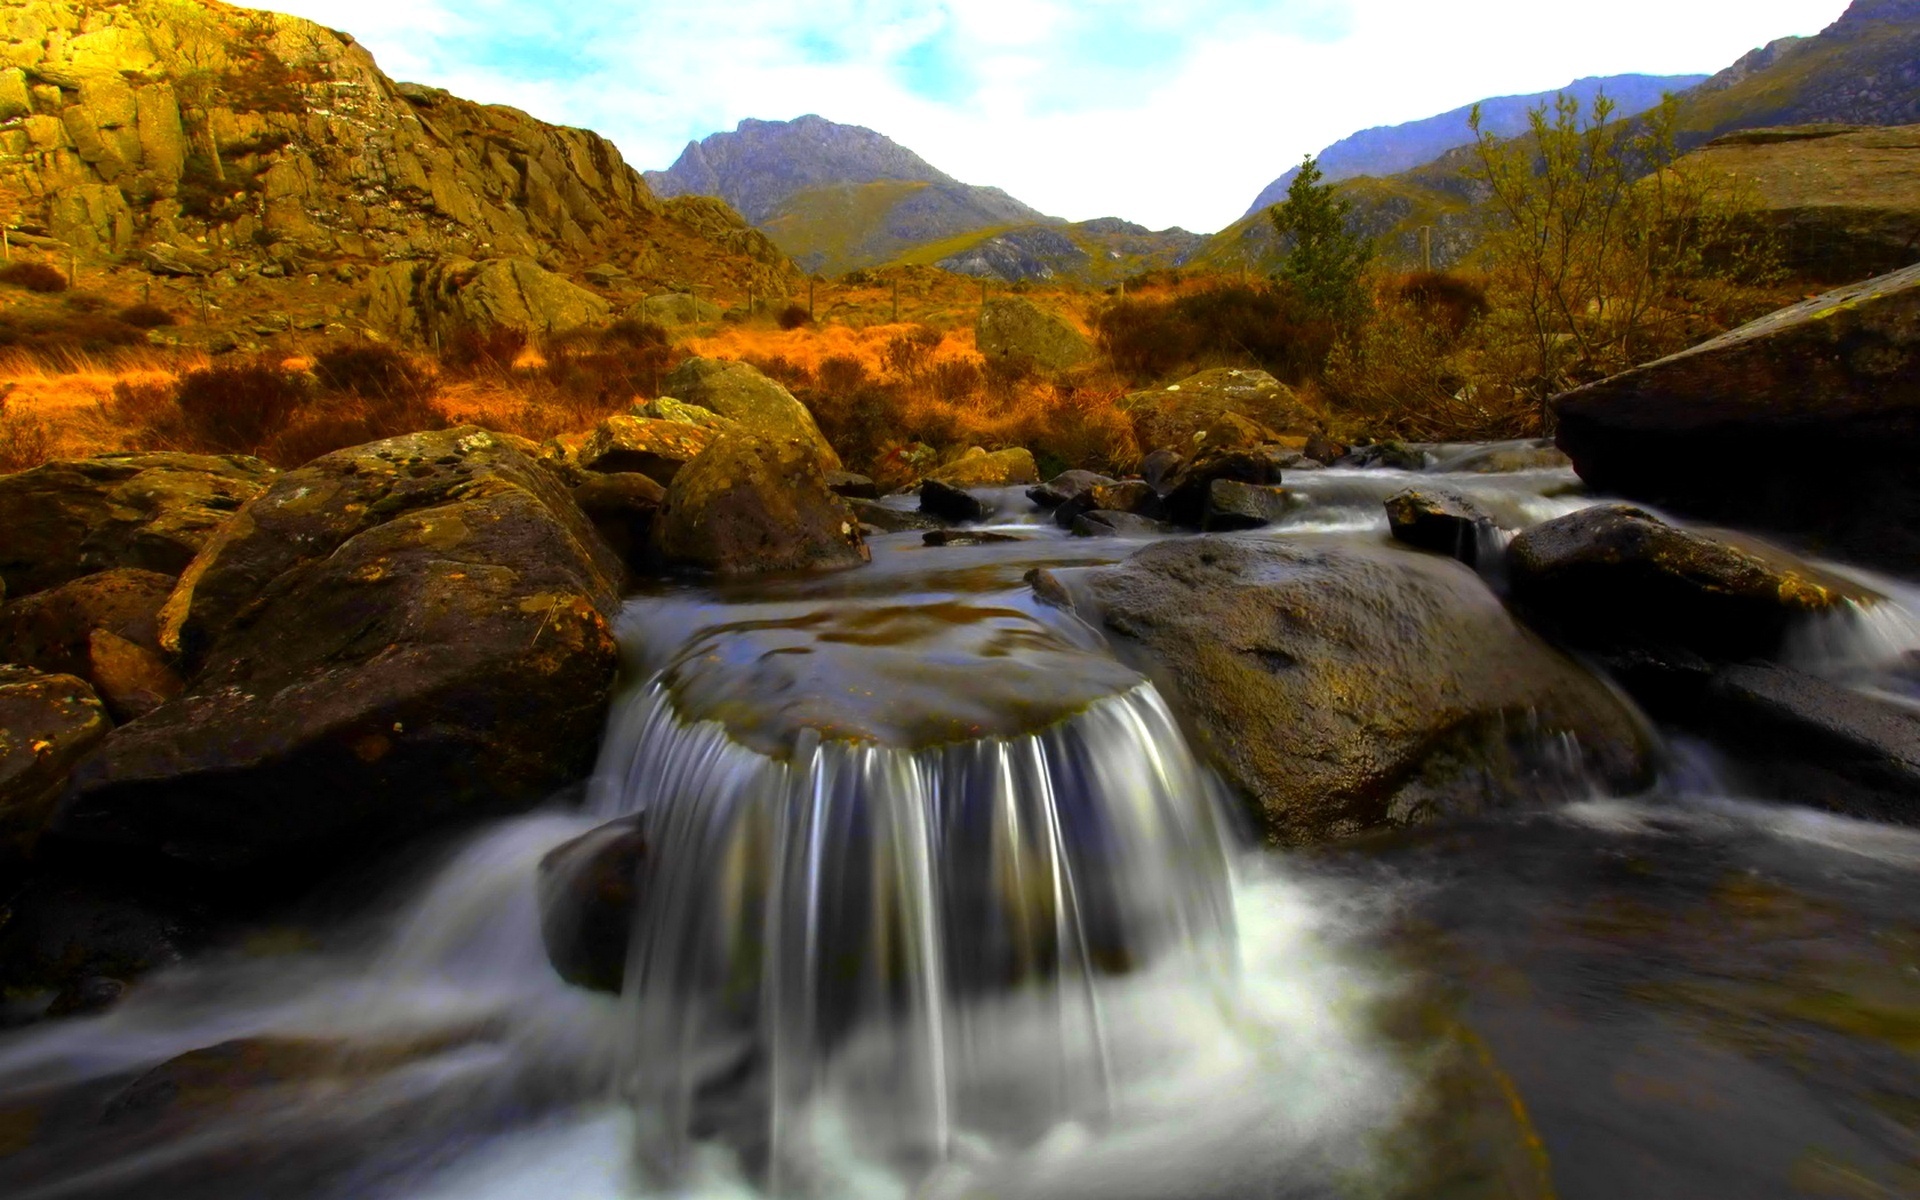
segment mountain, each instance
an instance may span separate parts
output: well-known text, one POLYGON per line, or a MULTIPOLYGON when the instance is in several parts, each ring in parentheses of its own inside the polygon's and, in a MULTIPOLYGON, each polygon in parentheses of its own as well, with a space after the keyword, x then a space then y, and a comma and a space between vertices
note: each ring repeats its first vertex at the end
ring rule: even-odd
MULTIPOLYGON (((1473 142, 1469 121, 1472 104, 1436 116, 1399 125, 1365 130, 1331 145, 1315 156, 1329 182, 1365 176, 1385 177, 1428 163, 1454 148, 1473 142)), ((1629 74, 1579 79, 1557 91, 1479 101, 1486 130, 1503 139, 1527 132, 1531 110, 1564 94, 1577 98, 1585 107, 1601 92, 1613 100, 1621 117, 1634 116, 1658 105, 1666 93, 1681 93, 1709 79, 1703 75, 1656 76, 1629 74)), ((1244 215, 1251 216, 1283 200, 1299 169, 1296 165, 1265 187, 1244 215)))
POLYGON ((1101 218, 1067 225, 1018 227, 992 232, 946 254, 948 247, 923 249, 909 256, 909 261, 926 261, 954 273, 1012 281, 1063 279, 1104 286, 1146 271, 1183 266, 1209 239, 1177 227, 1157 232, 1117 218, 1101 218))
POLYGON ((203 0, 120 0, 93 4, 10 4, 0 30, 0 64, 0 89, 0 200, 17 245, 38 246, 106 271, 140 260, 158 277, 212 276, 227 309, 305 275, 302 302, 325 295, 343 320, 367 307, 366 277, 392 264, 527 259, 556 274, 621 281, 638 292, 688 284, 772 290, 796 279, 792 265, 771 242, 717 201, 659 199, 610 142, 590 132, 546 124, 516 109, 466 101, 434 88, 394 82, 351 36, 299 18, 203 0))
POLYGON ((1060 223, 995 188, 963 184, 878 132, 862 127, 839 124, 811 114, 788 121, 743 120, 736 129, 690 143, 670 169, 645 173, 648 184, 661 196, 715 196, 733 206, 809 272, 837 273, 894 260, 911 249, 986 230, 1060 223))

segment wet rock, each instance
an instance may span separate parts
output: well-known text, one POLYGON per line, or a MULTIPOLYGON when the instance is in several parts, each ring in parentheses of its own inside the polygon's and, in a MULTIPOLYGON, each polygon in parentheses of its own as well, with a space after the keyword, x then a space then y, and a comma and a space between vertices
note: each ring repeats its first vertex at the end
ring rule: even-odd
POLYGON ((1118 482, 1108 477, 1088 470, 1073 469, 1065 472, 1047 482, 1028 489, 1027 496, 1038 506, 1044 508, 1055 508, 1077 498, 1093 487, 1118 482))
POLYGON ((645 570, 650 564, 652 526, 665 497, 665 489, 646 473, 596 474, 571 490, 572 498, 615 554, 635 572, 645 570))
POLYGON ((574 985, 618 995, 622 990, 636 911, 642 900, 648 848, 636 818, 623 818, 599 827, 548 852, 539 863, 537 884, 543 940, 550 961, 561 978, 574 985))
POLYGON ((1149 536, 1171 532, 1174 528, 1164 522, 1130 512, 1095 509, 1078 514, 1069 529, 1074 536, 1089 537, 1124 536, 1149 536))
POLYGON ((1481 566, 1481 559, 1505 553, 1497 538, 1497 525, 1489 514, 1468 498, 1457 493, 1438 489, 1407 489, 1390 496, 1385 502, 1392 537, 1408 545, 1452 557, 1471 567, 1481 566))
POLYGON ((1161 389, 1132 393, 1119 400, 1119 407, 1131 417, 1139 445, 1188 455, 1200 450, 1245 449, 1270 442, 1285 434, 1307 435, 1325 422, 1291 389, 1264 371, 1222 368, 1204 371, 1161 389))
POLYGON ((1304 456, 1325 466, 1331 466, 1343 459, 1349 452, 1349 447, 1330 438, 1323 434, 1316 433, 1309 436, 1303 449, 1304 456))
POLYGON ((1524 471, 1570 468, 1572 460, 1548 439, 1529 441, 1493 443, 1447 459, 1441 463, 1438 469, 1455 472, 1486 474, 1509 473, 1524 471))
POLYGON ((1092 359, 1093 349, 1087 337, 1060 316, 1019 297, 996 297, 983 305, 976 322, 976 346, 989 361, 1006 360, 1028 363, 1045 370, 1066 370, 1092 359))
POLYGON ((1358 469, 1385 468, 1413 472, 1424 471, 1428 464, 1426 452, 1422 447, 1396 441, 1386 441, 1353 448, 1333 465, 1358 469))
POLYGON ((191 668, 188 692, 112 735, 84 763, 54 822, 58 838, 74 847, 103 847, 204 879, 272 889, 296 886, 333 866, 337 856, 451 820, 528 805, 582 774, 591 763, 618 662, 608 623, 617 602, 620 566, 551 472, 486 431, 464 428, 396 438, 330 454, 282 477, 196 557, 162 615, 162 644, 191 668))
POLYGON ((112 724, 98 698, 85 681, 70 675, 48 674, 21 666, 0 666, 0 881, 32 854, 74 767, 105 737, 112 724))
POLYGON ((1216 479, 1210 486, 1201 528, 1211 532, 1245 530, 1263 527, 1281 521, 1295 505, 1288 491, 1282 487, 1251 484, 1229 479, 1216 479))
POLYGON ((848 497, 847 502, 863 527, 869 527, 880 533, 916 532, 943 528, 943 524, 939 519, 917 512, 902 510, 874 501, 848 497))
POLYGON ((869 477, 846 471, 827 471, 826 478, 830 489, 843 498, 852 499, 876 500, 880 497, 878 485, 869 477))
POLYGON ((151 452, 52 462, 28 471, 0 477, 0 575, 14 599, 96 572, 118 567, 135 567, 170 575, 178 575, 221 526, 274 479, 274 470, 256 459, 151 452))
POLYGON ((950 522, 974 522, 985 520, 993 511, 984 501, 958 486, 929 478, 922 483, 920 490, 920 512, 950 522))
POLYGON ((1098 510, 1136 515, 1150 519, 1157 519, 1165 512, 1165 505, 1159 494, 1144 481, 1134 480, 1117 483, 1098 483, 1086 488, 1054 509, 1054 520, 1060 527, 1071 529, 1080 516, 1098 510))
POLYGON ((928 473, 927 478, 960 488, 987 488, 1016 486, 1037 483, 1038 470, 1031 453, 1021 447, 989 452, 974 446, 959 458, 928 473))
POLYGON ((1630 505, 1601 505, 1532 527, 1515 537, 1506 558, 1514 601, 1534 620, 1572 644, 1601 651, 1627 648, 1678 649, 1721 661, 1774 654, 1795 621, 1848 603, 1876 600, 1871 592, 1820 571, 1777 548, 1724 531, 1704 532, 1676 527, 1630 505))
POLYGON ((1205 537, 1156 543, 1116 567, 1054 572, 1078 612, 1150 668, 1224 778, 1250 800, 1268 840, 1295 845, 1551 795, 1556 784, 1581 794, 1592 782, 1629 791, 1649 780, 1647 747, 1634 717, 1603 684, 1518 625, 1478 577, 1455 562, 1373 546, 1293 543, 1275 539, 1205 537))
POLYGON ((40 877, 7 898, 5 922, 0 922, 0 992, 45 996, 50 1017, 96 1011, 110 990, 116 998, 127 984, 156 969, 174 965, 205 940, 210 923, 206 915, 192 906, 137 897, 113 886, 40 877))
POLYGON ((136 568, 114 568, 78 578, 0 607, 0 661, 32 667, 45 672, 70 674, 90 678, 91 637, 95 631, 105 631, 158 652, 158 614, 176 584, 173 576, 136 568))
POLYGON ((718 305, 688 293, 666 293, 648 297, 630 307, 625 313, 627 317, 667 326, 714 324, 721 320, 721 310, 718 305))
POLYGON ((1690 350, 1558 397, 1558 442, 1591 487, 1692 515, 1808 536, 1842 555, 1910 572, 1920 564, 1920 371, 1920 271, 1919 265, 1792 306, 1690 350))
POLYGON ((1184 463, 1184 458, 1176 452, 1165 449, 1157 449, 1146 455, 1141 461, 1140 474, 1147 483, 1158 491, 1162 491, 1184 463))
POLYGON ((788 390, 747 363, 693 357, 676 368, 663 383, 663 390, 672 397, 737 422, 745 432, 768 438, 797 440, 812 449, 821 470, 842 469, 842 463, 808 411, 788 390))
POLYGON ((1013 535, 977 530, 960 530, 942 529, 925 532, 922 540, 924 545, 931 547, 969 546, 1018 542, 1026 539, 1013 535))
POLYGON ((801 441, 734 434, 722 436, 674 477, 655 525, 654 548, 668 562, 707 569, 728 577, 779 571, 836 570, 865 564, 871 558, 852 509, 829 489, 814 447, 801 441))
POLYGON ((607 473, 641 473, 664 485, 669 484, 681 467, 707 449, 719 434, 715 430, 683 422, 617 415, 605 419, 590 433, 577 452, 577 464, 586 470, 607 473))
POLYGON ((1165 511, 1168 518, 1178 524, 1198 529, 1204 521, 1212 485, 1221 479, 1262 486, 1279 485, 1286 453, 1274 447, 1253 450, 1214 451, 1200 454, 1181 468, 1171 480, 1165 495, 1165 511))

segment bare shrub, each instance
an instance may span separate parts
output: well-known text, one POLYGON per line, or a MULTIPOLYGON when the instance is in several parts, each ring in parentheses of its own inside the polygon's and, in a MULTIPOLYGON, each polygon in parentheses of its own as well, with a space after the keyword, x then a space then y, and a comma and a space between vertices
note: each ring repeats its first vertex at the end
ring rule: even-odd
POLYGON ((0 267, 0 282, 29 291, 43 294, 65 292, 69 286, 68 278, 57 269, 44 263, 29 261, 17 261, 0 267))

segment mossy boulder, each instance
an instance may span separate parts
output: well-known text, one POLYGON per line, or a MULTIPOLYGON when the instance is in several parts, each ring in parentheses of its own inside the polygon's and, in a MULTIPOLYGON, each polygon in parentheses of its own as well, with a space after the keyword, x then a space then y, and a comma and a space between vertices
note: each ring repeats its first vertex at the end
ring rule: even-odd
POLYGON ((719 305, 689 293, 665 293, 648 297, 628 308, 625 315, 630 318, 651 322, 665 326, 714 324, 720 321, 722 313, 719 305))
POLYGON ((1265 371, 1225 368, 1200 372, 1163 388, 1132 393, 1119 400, 1119 407, 1131 417, 1138 443, 1147 450, 1170 449, 1186 456, 1205 450, 1249 449, 1286 436, 1305 437, 1322 427, 1325 418, 1310 407, 1290 388, 1265 371))
POLYGON ((85 681, 71 675, 49 674, 19 666, 0 665, 0 879, 15 870, 33 852, 75 765, 106 735, 112 724, 101 702, 85 681))
POLYGON ((845 500, 832 491, 818 461, 817 447, 798 439, 725 434, 675 475, 654 525, 654 548, 665 562, 706 569, 730 577, 770 572, 843 569, 867 563, 871 555, 860 533, 860 521, 845 500))
POLYGON ((619 564, 552 473, 491 433, 471 426, 341 450, 281 477, 196 557, 162 614, 162 643, 192 669, 186 694, 110 735, 81 768, 54 824, 63 841, 109 847, 213 881, 233 878, 276 889, 324 873, 344 855, 445 822, 529 805, 584 773, 591 765, 618 662, 609 622, 618 600, 619 564))
POLYGON ((744 432, 767 438, 796 440, 810 448, 822 470, 840 469, 843 464, 808 411, 788 390, 747 363, 694 357, 679 365, 664 382, 663 389, 669 396, 736 422, 744 432))
POLYGON ((1010 448, 990 452, 980 447, 972 447, 960 457, 929 472, 925 478, 960 488, 988 488, 1017 486, 1037 483, 1039 477, 1036 463, 1031 452, 1023 448, 1010 448))
POLYGON ((709 447, 719 434, 715 429, 678 421, 615 414, 601 422, 578 448, 576 460, 581 468, 604 473, 639 472, 664 485, 669 484, 681 467, 709 447))
POLYGON ((989 360, 1008 360, 1029 364, 1048 370, 1065 370, 1081 365, 1093 358, 1093 349, 1086 336, 1065 319, 1023 298, 1001 297, 987 301, 976 320, 976 347, 989 360))

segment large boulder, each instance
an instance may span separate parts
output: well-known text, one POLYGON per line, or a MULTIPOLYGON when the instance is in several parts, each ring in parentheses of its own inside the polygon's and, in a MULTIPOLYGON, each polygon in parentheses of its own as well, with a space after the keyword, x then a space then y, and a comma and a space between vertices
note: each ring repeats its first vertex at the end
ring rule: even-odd
POLYGON ((730 577, 766 572, 840 569, 865 564, 871 555, 861 535, 859 519, 843 499, 830 490, 813 445, 793 439, 729 433, 677 472, 654 524, 654 549, 668 562, 703 568, 730 577))
POLYGON ((74 766, 107 734, 112 725, 101 703, 83 680, 69 675, 47 674, 26 667, 0 665, 0 881, 32 853, 74 766))
POLYGON ((1840 554, 1907 571, 1920 568, 1920 357, 1920 265, 1783 310, 1695 348, 1563 395, 1555 400, 1559 443, 1594 489, 1702 516, 1805 535, 1840 554))
POLYGON ((1093 357, 1093 349, 1086 336, 1063 318, 1020 297, 999 297, 984 303, 976 322, 976 347, 989 361, 1006 360, 1026 363, 1048 370, 1064 370, 1080 365, 1093 357))
POLYGON ((0 577, 15 599, 102 570, 128 566, 177 576, 222 525, 272 481, 275 471, 255 458, 147 452, 54 462, 20 473, 0 477, 0 577))
POLYGON ((1634 714, 1602 683, 1517 624, 1479 578, 1456 562, 1388 547, 1233 537, 1157 542, 1120 565, 1037 578, 1040 594, 1065 598, 1153 674, 1186 717, 1197 743, 1234 787, 1251 800, 1268 841, 1287 844, 1311 843, 1440 814, 1468 812, 1545 793, 1552 784, 1632 788, 1649 781, 1648 749, 1634 714))
POLYGON ((1515 604, 1562 640, 1594 650, 1683 651, 1719 661, 1774 655, 1796 622, 1853 603, 1872 602, 1878 598, 1868 590, 1824 572, 1772 546, 1740 535, 1682 529, 1627 504, 1595 506, 1527 529, 1511 542, 1506 561, 1515 604))
POLYGON ((1389 496, 1385 502, 1391 536, 1404 544, 1446 555, 1475 568, 1493 565, 1505 551, 1495 519, 1472 499, 1456 492, 1436 488, 1420 489, 1409 488, 1389 496))
POLYGON ((455 256, 424 263, 398 263, 376 269, 369 283, 367 321, 373 327, 412 341, 455 337, 463 333, 508 328, 533 336, 558 334, 609 323, 612 309, 603 298, 525 258, 501 258, 478 262, 455 256))
POLYGON ((704 358, 691 358, 676 368, 663 383, 663 390, 672 397, 737 422, 745 432, 773 439, 795 439, 809 447, 823 470, 839 469, 843 465, 807 409, 789 391, 748 363, 704 358))
POLYGON ((1263 487, 1281 484, 1285 453, 1270 447, 1249 450, 1210 450, 1181 465, 1166 482, 1165 512, 1176 523, 1197 528, 1205 523, 1216 482, 1227 481, 1263 487))
POLYGON ((1037 483, 1038 469, 1031 452, 1023 448, 1011 448, 990 452, 978 447, 972 447, 960 457, 929 472, 925 478, 960 488, 984 488, 1018 486, 1037 483))
POLYGON ((576 454, 578 465, 590 471, 609 473, 637 472, 648 476, 663 485, 669 484, 681 467, 709 447, 719 434, 713 429, 685 422, 616 414, 604 420, 591 432, 576 454))
POLYGON ((667 326, 713 324, 721 320, 721 309, 717 304, 688 293, 665 293, 648 297, 629 307, 625 313, 627 317, 667 326))
POLYGON ((1303 438, 1319 429, 1325 420, 1292 390, 1265 371, 1223 368, 1204 371, 1163 388, 1128 394, 1117 403, 1131 417, 1140 446, 1149 449, 1169 448, 1187 456, 1201 450, 1250 448, 1288 435, 1303 438))
POLYGON ((279 886, 308 878, 334 865, 330 855, 416 832, 438 822, 530 804, 584 773, 591 764, 618 661, 610 627, 622 570, 553 474, 495 435, 465 426, 339 451, 283 476, 206 547, 186 572, 162 616, 162 642, 194 668, 187 694, 111 734, 80 769, 54 823, 62 840, 110 847, 212 878, 232 874, 279 886))

